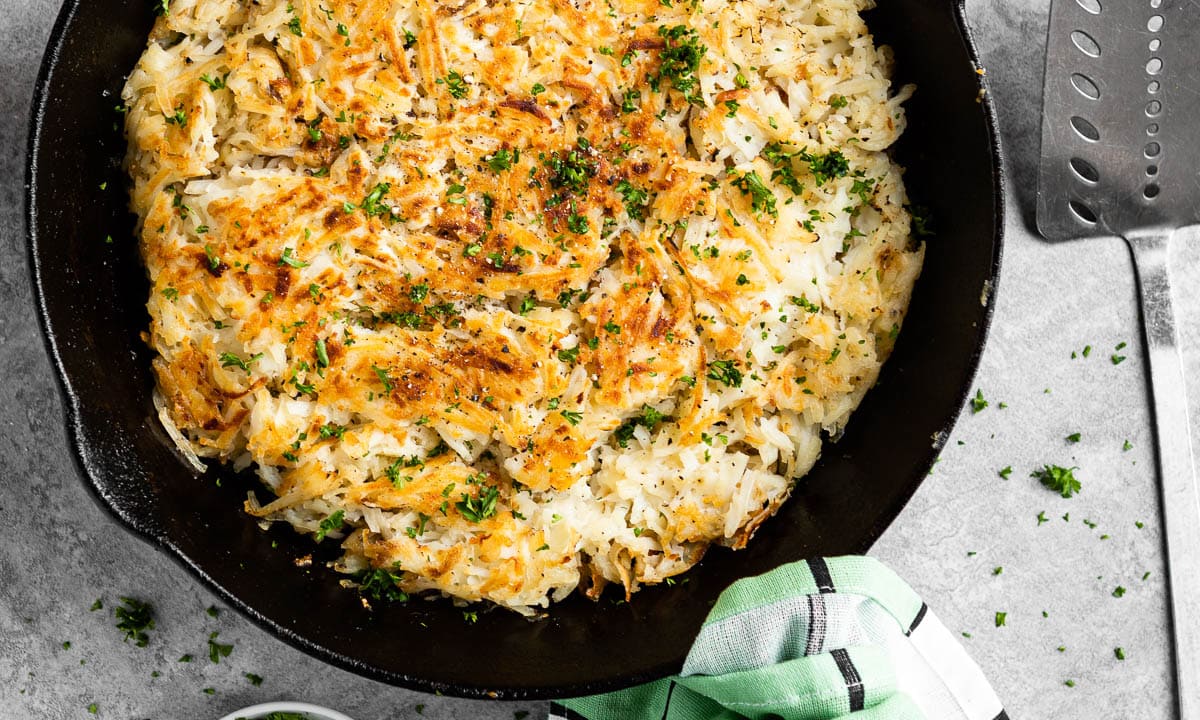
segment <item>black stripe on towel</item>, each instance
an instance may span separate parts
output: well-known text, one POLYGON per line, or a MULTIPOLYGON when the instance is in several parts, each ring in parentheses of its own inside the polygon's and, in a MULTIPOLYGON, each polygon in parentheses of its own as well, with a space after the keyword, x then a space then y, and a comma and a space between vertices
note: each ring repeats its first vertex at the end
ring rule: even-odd
POLYGON ((927 603, 926 605, 923 601, 913 621, 905 634, 907 635, 911 635, 921 623, 924 619, 928 610, 927 603))
POLYGON ((850 712, 863 711, 865 704, 865 691, 862 680, 847 651, 842 648, 832 650, 831 654, 837 665, 844 679, 848 691, 850 712))
POLYGON ((815 581, 821 593, 833 593, 835 590, 829 569, 823 558, 816 558, 806 560, 815 581))
POLYGON ((805 652, 805 656, 814 656, 820 653, 824 646, 826 630, 826 610, 823 598, 819 595, 807 595, 809 613, 805 652))
POLYGON ((584 716, 556 702, 552 702, 550 706, 549 720, 588 720, 584 716))
POLYGON ((665 703, 664 709, 661 720, 667 720, 669 713, 673 692, 676 686, 675 681, 671 681, 665 703))

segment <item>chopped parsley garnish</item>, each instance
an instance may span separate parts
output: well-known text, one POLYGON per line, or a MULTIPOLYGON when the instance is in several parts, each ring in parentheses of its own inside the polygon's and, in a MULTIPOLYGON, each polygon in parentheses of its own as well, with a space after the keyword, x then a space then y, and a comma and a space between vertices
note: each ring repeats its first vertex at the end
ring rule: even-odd
POLYGON ((461 495, 462 499, 454 505, 464 517, 471 522, 478 523, 496 514, 496 504, 499 497, 499 488, 492 486, 483 486, 476 498, 465 493, 461 495))
POLYGON ((809 163, 809 167, 818 187, 833 179, 844 177, 849 173, 849 163, 840 150, 835 150, 823 155, 810 155, 806 152, 801 154, 801 158, 809 163))
POLYGON ((597 173, 598 167, 596 162, 588 158, 581 147, 564 153, 555 152, 543 161, 550 172, 550 184, 555 189, 564 189, 577 195, 586 195, 590 181, 597 173))
POLYGON ((1052 490, 1059 492, 1063 498, 1069 498, 1081 490, 1081 483, 1074 477, 1073 472, 1077 467, 1065 468, 1055 465, 1044 465, 1042 469, 1036 470, 1030 476, 1038 479, 1043 485, 1052 490))
POLYGON ((622 114, 628 114, 636 112, 638 108, 638 104, 641 99, 641 91, 634 89, 628 89, 623 91, 622 95, 621 110, 622 114))
POLYGON ((176 288, 172 287, 167 287, 162 290, 161 294, 170 301, 174 302, 179 297, 179 292, 176 288))
POLYGON ((636 220, 642 220, 645 216, 645 209, 649 201, 649 194, 646 190, 639 188, 626 180, 621 180, 616 184, 615 189, 621 196, 629 217, 636 220))
POLYGON ((488 166, 493 172, 498 173, 510 169, 514 163, 519 161, 520 155, 520 150, 511 151, 507 149, 500 149, 495 152, 487 161, 488 166))
POLYGON ((588 233, 590 229, 589 219, 585 215, 577 213, 571 213, 567 221, 567 226, 570 231, 576 234, 583 235, 588 233))
POLYGON ((386 393, 391 393, 393 389, 393 385, 386 370, 372 364, 372 369, 383 385, 386 393))
POLYGON ((316 542, 322 542, 327 533, 339 530, 343 524, 344 510, 338 510, 320 522, 318 530, 315 535, 316 542))
POLYGON ((745 195, 750 196, 752 210, 760 216, 764 212, 777 218, 778 214, 775 196, 756 171, 752 171, 736 177, 732 182, 733 186, 739 189, 745 195))
POLYGON ((328 367, 330 363, 325 338, 320 338, 315 343, 315 351, 317 362, 319 367, 328 367))
POLYGON ((723 102, 727 109, 726 118, 735 118, 740 107, 740 103, 735 100, 730 100, 723 102))
POLYGON ((304 268, 309 266, 309 263, 302 261, 296 257, 295 257, 293 249, 289 247, 285 247, 278 262, 281 266, 285 264, 295 268, 304 268))
POLYGON ((120 597, 121 605, 114 609, 114 613, 118 621, 115 627, 124 632, 124 641, 134 640, 136 647, 145 647, 150 639, 145 631, 154 629, 155 625, 152 606, 132 598, 126 597, 120 597))
POLYGON ((579 424, 583 417, 583 413, 576 411, 563 410, 559 413, 567 420, 570 425, 574 426, 579 424))
POLYGON ((169 0, 155 0, 154 4, 155 14, 161 16, 167 15, 169 11, 169 0))
POLYGON ((830 98, 829 103, 830 107, 834 109, 842 109, 847 107, 849 100, 843 95, 835 95, 830 98))
POLYGON ((187 122, 187 115, 180 104, 171 115, 164 114, 164 117, 167 124, 175 124, 181 128, 186 126, 187 122))
POLYGON ((223 644, 216 641, 219 633, 215 631, 210 633, 208 640, 209 657, 211 662, 219 664, 220 658, 229 656, 234 648, 231 644, 223 644))
POLYGON ((468 93, 468 88, 464 77, 458 72, 454 70, 450 70, 445 78, 439 78, 436 83, 445 85, 450 95, 456 99, 463 99, 468 93))
POLYGON ((664 39, 666 47, 660 52, 660 66, 657 72, 649 77, 650 86, 657 92, 661 90, 661 85, 664 80, 674 89, 684 94, 688 102, 702 105, 703 101, 696 92, 698 88, 698 80, 696 76, 707 49, 700 41, 698 32, 681 24, 673 27, 660 26, 657 33, 664 39))
POLYGON ((294 7, 289 3, 287 7, 288 12, 294 15, 288 23, 289 30, 295 35, 299 37, 303 37, 303 33, 299 17, 294 14, 295 12, 294 7))
POLYGON ((534 96, 545 92, 546 88, 543 84, 539 83, 535 83, 531 88, 531 94, 534 96))
POLYGON ((988 407, 989 403, 982 394, 982 391, 977 389, 977 393, 971 400, 971 409, 973 414, 976 414, 988 407))
POLYGON ((618 335, 621 333, 621 327, 616 323, 610 320, 602 326, 605 331, 611 334, 618 335))
POLYGON ((627 448, 629 440, 633 438, 635 428, 640 425, 651 431, 665 419, 665 415, 649 404, 643 404, 640 416, 636 416, 626 421, 614 431, 614 436, 620 447, 627 448))
POLYGON ((794 297, 789 298, 791 303, 811 313, 816 313, 820 311, 821 307, 807 299, 805 295, 801 295, 800 298, 794 297))
POLYGON ((401 577, 387 569, 381 568, 362 571, 356 578, 360 594, 377 601, 396 602, 406 602, 409 598, 408 594, 400 588, 401 577))
POLYGON ((743 374, 737 367, 735 362, 730 360, 715 360, 709 364, 706 377, 712 380, 720 382, 729 387, 740 387, 743 380, 743 374))
POLYGON ((218 358, 222 367, 231 367, 235 366, 248 373, 250 365, 263 357, 264 353, 258 353, 244 360, 236 354, 229 352, 222 352, 218 358))
POLYGON ((381 203, 382 198, 390 191, 390 183, 379 183, 364 197, 360 205, 368 217, 373 217, 391 213, 391 209, 381 203))
POLYGON ((226 87, 226 77, 211 77, 206 74, 202 74, 200 78, 202 82, 206 84, 212 91, 222 90, 226 87))
POLYGON ((803 184, 794 176, 791 160, 797 153, 787 153, 780 143, 774 142, 764 147, 762 155, 775 167, 770 178, 773 182, 779 182, 789 189, 795 196, 803 193, 803 184))

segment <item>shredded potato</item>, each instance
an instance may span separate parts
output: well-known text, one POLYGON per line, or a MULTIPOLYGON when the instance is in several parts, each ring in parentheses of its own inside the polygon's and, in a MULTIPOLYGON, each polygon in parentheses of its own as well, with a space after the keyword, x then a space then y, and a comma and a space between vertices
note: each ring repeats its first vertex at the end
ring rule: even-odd
POLYGON ((816 461, 824 434, 836 437, 891 351, 922 262, 924 248, 912 238, 901 171, 886 153, 902 132, 908 88, 891 88, 889 50, 876 47, 859 14, 872 0, 572 0, 284 0, 172 0, 124 90, 133 208, 152 290, 148 305, 163 421, 186 454, 257 469, 271 499, 249 498, 246 511, 343 545, 339 569, 351 574, 380 569, 403 592, 435 591, 465 601, 487 600, 528 614, 579 589, 595 597, 608 582, 630 592, 686 571, 712 543, 741 548, 816 461))

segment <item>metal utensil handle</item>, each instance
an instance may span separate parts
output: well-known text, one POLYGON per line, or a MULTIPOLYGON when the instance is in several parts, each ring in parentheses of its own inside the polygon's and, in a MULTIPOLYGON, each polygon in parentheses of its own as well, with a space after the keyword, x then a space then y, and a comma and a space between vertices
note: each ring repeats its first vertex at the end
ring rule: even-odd
POLYGON ((1170 230, 1131 234, 1128 238, 1136 266, 1141 298, 1145 337, 1149 358, 1158 454, 1158 461, 1173 627, 1177 687, 1181 720, 1200 720, 1200 498, 1192 456, 1184 373, 1178 346, 1167 266, 1170 230))

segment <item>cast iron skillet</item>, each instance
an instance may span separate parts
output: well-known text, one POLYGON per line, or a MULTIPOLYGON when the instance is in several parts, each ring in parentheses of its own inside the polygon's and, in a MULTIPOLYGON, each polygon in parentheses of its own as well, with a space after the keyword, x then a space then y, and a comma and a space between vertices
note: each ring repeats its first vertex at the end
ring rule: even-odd
POLYGON ((864 552, 894 519, 928 471, 966 396, 984 343, 1001 253, 1003 192, 994 117, 981 85, 964 21, 962 0, 884 0, 868 19, 878 38, 896 48, 899 82, 915 81, 920 89, 908 106, 910 127, 899 150, 913 202, 929 206, 936 226, 914 302, 894 356, 839 442, 827 446, 824 456, 790 500, 743 552, 713 550, 681 584, 644 589, 625 605, 611 595, 596 603, 577 597, 555 606, 549 618, 534 623, 507 611, 482 612, 474 625, 447 601, 422 602, 371 612, 325 568, 320 551, 309 568, 298 568, 294 560, 313 551, 312 541, 280 526, 264 532, 239 508, 254 480, 215 467, 199 478, 180 460, 156 420, 151 401, 150 354, 138 335, 149 321, 144 306, 148 290, 126 208, 117 94, 144 47, 153 18, 147 0, 66 0, 51 38, 38 81, 29 148, 28 185, 29 252, 40 317, 62 385, 70 431, 82 473, 102 505, 135 534, 161 548, 259 625, 307 653, 357 673, 410 688, 471 697, 538 698, 588 694, 627 686, 677 672, 712 602, 731 581, 809 556, 864 552))

